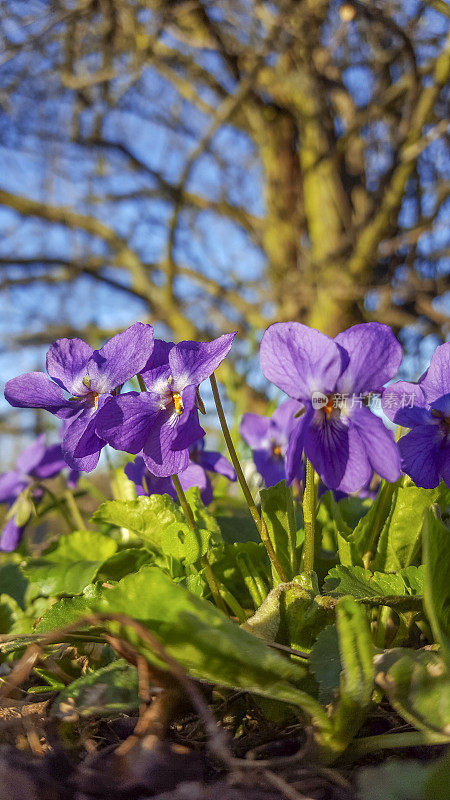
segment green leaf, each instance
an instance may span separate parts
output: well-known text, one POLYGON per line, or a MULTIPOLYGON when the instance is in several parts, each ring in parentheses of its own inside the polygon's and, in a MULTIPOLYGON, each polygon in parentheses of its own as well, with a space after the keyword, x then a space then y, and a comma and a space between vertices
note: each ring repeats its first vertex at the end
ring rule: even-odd
POLYGON ((364 612, 352 597, 345 597, 339 600, 336 609, 336 623, 339 639, 339 646, 343 671, 341 682, 341 695, 359 707, 366 708, 370 703, 373 686, 374 676, 373 656, 374 650, 368 621, 364 612))
POLYGON ((5 655, 26 648, 28 645, 39 641, 39 634, 29 633, 31 634, 16 634, 18 635, 6 641, 0 641, 0 653, 5 655))
POLYGON ((35 628, 36 632, 41 633, 46 633, 52 630, 66 626, 74 622, 82 616, 92 612, 103 593, 108 590, 101 587, 99 583, 87 585, 82 595, 68 598, 64 598, 56 602, 48 608, 35 628))
POLYGON ((419 730, 433 733, 448 734, 450 743, 450 673, 441 655, 431 651, 413 651, 399 648, 388 651, 374 658, 377 670, 376 681, 385 691, 390 703, 403 718, 419 730))
POLYGON ((47 684, 47 687, 49 687, 53 690, 59 690, 66 685, 60 681, 62 680, 56 676, 52 671, 43 668, 33 667, 33 672, 47 684))
MULTIPOLYGON (((173 581, 158 568, 144 566, 140 572, 126 577, 115 588, 106 591, 98 605, 98 611, 110 613, 123 613, 141 621, 156 634, 169 653, 194 677, 233 688, 242 689, 298 706, 308 714, 321 729, 329 729, 328 717, 316 701, 296 686, 305 676, 304 668, 288 660, 269 648, 265 643, 243 630, 232 622, 210 603, 194 595, 173 581)), ((120 627, 120 635, 128 638, 131 643, 151 661, 166 667, 130 627, 120 627)), ((117 634, 118 624, 111 622, 107 626, 117 634)))
POLYGON ((450 523, 450 488, 441 480, 439 487, 439 492, 437 500, 441 510, 442 518, 446 524, 450 523))
POLYGON ((381 605, 390 606, 400 613, 410 611, 422 612, 422 594, 417 594, 417 590, 423 590, 423 569, 414 567, 409 567, 401 571, 398 575, 379 572, 372 573, 359 566, 348 566, 338 565, 330 570, 325 579, 324 586, 325 592, 332 596, 342 596, 349 594, 361 602, 370 605, 381 605))
POLYGON ((370 598, 385 595, 406 595, 406 587, 405 582, 400 575, 388 574, 379 572, 373 573, 359 566, 350 567, 339 565, 330 570, 324 581, 324 591, 332 596, 341 596, 349 594, 358 599, 370 598))
POLYGON ((19 494, 14 502, 10 507, 7 513, 7 519, 15 518, 16 524, 20 527, 26 525, 30 518, 36 514, 36 509, 32 492, 32 487, 28 486, 19 494))
POLYGON ((254 614, 243 624, 242 628, 267 641, 281 641, 293 648, 304 651, 310 650, 319 632, 332 618, 332 610, 322 605, 317 602, 318 588, 315 573, 303 573, 290 582, 279 584, 272 589, 254 614))
MULTIPOLYGON (((429 769, 428 765, 407 759, 389 759, 386 763, 373 767, 365 767, 357 773, 358 797, 362 800, 425 800, 424 793, 424 785, 429 769)), ((446 796, 435 795, 433 800, 447 800, 446 796)))
POLYGON ((14 563, 7 563, 0 566, 0 589, 1 593, 9 595, 16 600, 23 610, 25 608, 25 595, 28 584, 21 571, 18 564, 14 563))
POLYGON ((280 599, 282 594, 286 591, 288 584, 279 584, 272 589, 253 615, 241 625, 242 629, 247 631, 257 637, 267 641, 275 641, 281 624, 281 604, 280 599))
POLYGON ((32 618, 26 614, 14 598, 7 594, 0 594, 0 634, 25 634, 31 632, 33 624, 32 618))
POLYGON ((334 620, 333 610, 318 602, 320 599, 316 573, 302 573, 290 584, 282 584, 287 588, 281 599, 283 641, 287 642, 291 647, 303 651, 310 651, 320 631, 334 620))
POLYGON ((420 539, 425 513, 431 506, 437 497, 438 489, 425 489, 412 486, 396 488, 389 514, 382 531, 373 565, 375 569, 390 572, 398 571, 412 564, 417 556, 420 548, 420 539))
POLYGON ((259 607, 269 592, 272 582, 270 564, 264 544, 249 541, 222 545, 212 548, 209 554, 209 559, 217 579, 221 583, 229 590, 244 608, 259 607))
POLYGON ((179 523, 185 521, 183 513, 168 495, 151 495, 150 497, 142 496, 134 500, 126 501, 116 500, 101 504, 92 517, 92 521, 98 523, 108 523, 120 527, 125 527, 135 532, 157 549, 160 549, 162 531, 169 525, 175 522, 179 523))
POLYGON ((424 595, 425 579, 425 566, 422 564, 417 567, 412 566, 402 569, 399 573, 405 583, 407 589, 411 595, 424 595))
POLYGON ((449 747, 443 757, 435 761, 428 766, 426 779, 424 786, 424 800, 447 800, 450 796, 450 749, 449 747))
POLYGON ((211 532, 213 541, 218 544, 222 542, 222 537, 219 524, 215 518, 207 508, 206 508, 201 499, 199 487, 194 486, 186 491, 186 498, 193 512, 194 518, 199 528, 211 532))
POLYGON ((336 700, 339 687, 342 668, 337 627, 333 624, 326 627, 320 632, 310 654, 309 661, 309 667, 319 685, 319 700, 326 704, 336 700))
POLYGON ((239 542, 243 543, 248 542, 260 543, 260 539, 258 531, 250 514, 233 515, 231 516, 219 515, 215 518, 218 524, 224 541, 228 544, 239 542))
POLYGON ((366 716, 370 704, 374 681, 374 671, 373 658, 374 650, 368 621, 362 608, 350 597, 343 597, 338 602, 336 609, 336 623, 339 641, 339 648, 342 667, 339 698, 333 718, 334 728, 334 738, 344 750, 359 729, 366 716))
POLYGON ((139 706, 138 691, 138 676, 136 668, 129 664, 125 660, 119 659, 104 667, 81 677, 74 681, 59 694, 52 707, 51 714, 62 720, 75 721, 80 718, 97 717, 112 717, 135 710, 139 706))
POLYGON ((435 639, 440 643, 450 660, 450 582, 449 578, 450 560, 450 530, 436 516, 434 512, 428 511, 425 519, 423 536, 425 571, 425 587, 424 600, 425 610, 430 622, 435 639))
POLYGON ((97 575, 97 580, 102 581, 117 581, 126 575, 139 570, 143 565, 152 561, 153 557, 153 553, 145 548, 134 547, 121 550, 115 553, 106 560, 101 567, 97 575))
POLYGON ((450 749, 442 757, 429 763, 405 759, 391 758, 383 764, 373 767, 365 767, 357 772, 358 799, 363 800, 447 800, 450 796, 450 749))
POLYGON ((322 534, 322 548, 334 551, 337 547, 341 563, 350 566, 354 564, 362 565, 362 556, 357 545, 353 539, 353 530, 358 524, 368 507, 368 501, 355 497, 350 496, 341 500, 337 503, 334 499, 332 492, 328 491, 321 499, 316 522, 321 526, 322 534), (337 542, 333 543, 332 532, 337 542))
POLYGON ((51 686, 47 684, 40 685, 36 685, 32 686, 27 689, 27 694, 30 695, 39 694, 54 693, 65 687, 65 684, 61 682, 57 682, 55 685, 51 686))
POLYGON ((121 466, 113 469, 111 473, 111 485, 113 489, 113 497, 119 500, 132 500, 136 499, 136 487, 133 481, 130 480, 121 466))
MULTIPOLYGON (((267 527, 269 537, 282 567, 288 579, 290 580, 298 573, 299 557, 297 549, 295 513, 291 489, 286 484, 284 480, 274 486, 260 490, 261 507, 267 527)), ((275 577, 280 581, 279 575, 275 577)))
POLYGON ((100 561, 104 561, 117 551, 117 544, 107 536, 94 531, 83 530, 79 530, 71 533, 60 536, 56 542, 44 552, 43 557, 47 557, 54 561, 76 561, 85 559, 87 554, 90 556, 90 560, 100 561))
POLYGON ((373 550, 389 512, 393 496, 396 490, 396 485, 383 482, 381 487, 375 499, 367 513, 359 521, 352 532, 351 527, 351 520, 346 517, 345 505, 341 511, 341 503, 337 504, 338 510, 336 517, 336 527, 338 535, 338 544, 342 562, 342 555, 347 566, 357 565, 362 566, 365 558, 373 550))
POLYGON ((161 536, 161 549, 166 556, 173 557, 180 561, 184 561, 185 564, 193 564, 198 561, 201 557, 207 553, 210 540, 213 534, 210 530, 199 528, 192 530, 186 522, 175 522, 163 529, 161 536))
POLYGON ((100 567, 117 549, 117 545, 112 539, 99 533, 91 531, 76 531, 72 533, 61 536, 54 545, 39 558, 30 560, 22 569, 25 576, 31 583, 35 584, 40 594, 47 596, 80 594, 87 585, 93 581, 100 567))

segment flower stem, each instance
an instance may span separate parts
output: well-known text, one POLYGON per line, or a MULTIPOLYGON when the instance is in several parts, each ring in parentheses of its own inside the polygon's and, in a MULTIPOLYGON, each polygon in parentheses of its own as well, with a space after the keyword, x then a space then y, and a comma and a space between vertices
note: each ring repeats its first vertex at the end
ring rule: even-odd
POLYGON ((225 601, 222 597, 213 571, 207 555, 206 553, 201 559, 201 563, 205 570, 205 575, 216 606, 220 608, 228 617, 228 613, 225 601))
POLYGON ((66 504, 69 509, 72 518, 76 528, 80 530, 85 530, 86 526, 79 510, 73 494, 70 489, 66 489, 64 493, 64 497, 66 504))
POLYGON ((355 740, 346 751, 346 755, 352 758, 359 758, 369 753, 384 749, 396 749, 402 747, 418 747, 428 745, 450 743, 450 738, 448 734, 430 733, 424 731, 418 732, 414 731, 401 733, 390 733, 365 737, 355 740))
POLYGON ((43 489, 49 496, 53 502, 55 509, 60 512, 67 525, 70 532, 74 531, 73 523, 67 511, 67 508, 64 502, 57 497, 53 491, 43 484, 36 484, 36 486, 43 489))
MULTIPOLYGON (((205 576, 215 603, 224 613, 228 615, 227 609, 224 601, 221 596, 217 582, 207 555, 206 553, 201 559, 201 563, 205 570, 205 576)), ((189 526, 194 532, 197 528, 197 526, 192 509, 187 499, 178 476, 175 474, 171 476, 177 495, 179 501, 187 520, 189 526)))
POLYGON ((180 482, 178 475, 175 474, 171 476, 177 495, 179 501, 188 522, 189 526, 192 530, 196 530, 196 524, 192 509, 187 499, 183 489, 180 482))
POLYGON ((370 540, 367 546, 366 552, 363 556, 363 562, 365 569, 370 569, 372 559, 372 555, 374 551, 380 534, 390 509, 394 493, 398 484, 391 484, 386 481, 379 491, 378 495, 374 501, 377 507, 375 514, 375 518, 372 524, 372 532, 370 540))
POLYGON ((296 550, 297 532, 295 509, 292 487, 287 487, 287 506, 288 528, 290 555, 290 565, 293 578, 298 572, 298 551, 296 550))
POLYGON ((222 583, 218 583, 220 594, 224 601, 228 605, 232 612, 241 624, 247 620, 247 615, 242 607, 236 599, 231 593, 222 583))
POLYGON ((262 541, 265 546, 270 559, 281 581, 287 582, 288 578, 280 563, 268 534, 266 524, 262 515, 259 514, 242 470, 230 433, 220 398, 216 379, 214 373, 210 377, 210 382, 217 411, 222 430, 227 446, 232 463, 249 509, 262 541))
POLYGON ((303 511, 305 531, 303 566, 305 572, 313 571, 314 567, 314 549, 315 527, 316 505, 316 492, 314 468, 309 460, 310 459, 306 459, 306 476, 305 489, 303 499, 303 511))

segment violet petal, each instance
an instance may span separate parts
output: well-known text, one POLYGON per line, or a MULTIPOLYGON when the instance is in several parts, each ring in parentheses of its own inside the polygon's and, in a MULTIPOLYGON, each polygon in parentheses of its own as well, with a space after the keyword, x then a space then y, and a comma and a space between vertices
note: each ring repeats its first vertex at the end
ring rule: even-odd
POLYGON ((106 443, 105 440, 100 438, 95 431, 96 423, 96 416, 97 412, 93 409, 87 409, 65 430, 62 446, 64 458, 69 466, 73 469, 89 472, 93 470, 97 465, 101 450, 106 443))
POLYGON ((206 470, 220 474, 226 477, 231 481, 236 481, 236 474, 234 468, 228 459, 219 452, 213 451, 209 451, 203 450, 197 458, 198 464, 206 470))
POLYGON ((21 472, 15 470, 11 470, 4 473, 0 474, 0 503, 10 503, 14 501, 20 493, 24 489, 29 485, 27 480, 26 480, 21 472))
POLYGON ((297 421, 295 414, 299 412, 303 407, 302 404, 295 400, 289 399, 279 405, 271 417, 271 426, 288 436, 296 425, 297 421))
POLYGON ((111 397, 97 414, 96 419, 96 430, 98 435, 117 450, 135 454, 139 453, 143 448, 147 439, 153 420, 160 410, 155 407, 147 393, 139 393, 132 392, 115 397, 111 397))
POLYGON ((48 350, 46 360, 47 372, 56 383, 71 394, 77 396, 84 396, 89 390, 83 382, 87 374, 87 363, 93 354, 93 349, 85 342, 78 338, 62 338, 55 341, 48 350))
POLYGON ((443 442, 439 427, 438 419, 427 425, 420 425, 414 428, 399 440, 398 444, 402 460, 402 468, 405 473, 410 476, 417 486, 424 488, 435 488, 439 485, 440 453, 443 442))
POLYGON ((277 458, 272 456, 269 451, 261 450, 255 450, 253 453, 253 459, 257 470, 262 477, 267 488, 271 487, 286 478, 285 463, 284 458, 277 458))
POLYGON ((41 408, 49 411, 59 416, 63 416, 74 413, 74 408, 73 403, 65 399, 64 393, 61 388, 50 380, 47 375, 41 372, 30 372, 12 379, 6 383, 5 390, 5 398, 13 407, 30 408, 41 408))
POLYGON ((183 341, 177 344, 169 351, 169 362, 173 379, 173 391, 180 391, 188 385, 198 386, 215 371, 231 349, 235 333, 231 333, 222 336, 210 342, 183 341))
POLYGON ((410 428, 426 423, 430 415, 430 411, 427 409, 425 397, 420 384, 411 383, 403 381, 399 381, 392 384, 385 388, 382 394, 382 407, 384 412, 389 419, 399 425, 410 428))
POLYGON ((109 392, 133 377, 144 368, 153 350, 153 329, 151 325, 138 322, 114 336, 104 344, 100 350, 94 352, 87 365, 90 385, 91 389, 99 393, 109 392))
POLYGON ((302 457, 305 444, 305 439, 307 431, 314 417, 314 411, 308 402, 306 409, 305 414, 296 420, 296 424, 291 432, 286 452, 286 479, 289 484, 302 473, 303 469, 302 464, 302 457))
POLYGON ((349 362, 339 379, 337 385, 338 391, 344 393, 351 392, 360 393, 379 392, 385 383, 395 377, 402 360, 402 347, 388 326, 377 322, 369 322, 355 325, 335 337, 335 341, 345 348, 349 356, 349 362))
POLYGON ((166 411, 161 411, 154 419, 145 444, 143 450, 143 455, 147 468, 155 475, 162 477, 167 477, 176 474, 187 468, 189 461, 189 453, 188 449, 173 451, 172 444, 176 434, 177 423, 176 420, 176 414, 168 415, 166 411))
POLYGON ((175 346, 173 342, 168 342, 158 339, 154 339, 154 345, 152 353, 146 364, 140 371, 140 373, 146 384, 147 382, 146 376, 148 372, 150 372, 159 367, 169 365, 169 351, 175 346))
POLYGON ((350 424, 345 424, 339 419, 325 419, 320 422, 315 421, 307 429, 305 437, 305 453, 324 482, 329 488, 341 490, 349 494, 360 490, 370 478, 372 471, 362 442, 355 428, 350 424))
POLYGON ((424 393, 427 402, 432 406, 434 401, 445 395, 450 393, 450 342, 446 342, 438 347, 433 354, 429 368, 420 380, 420 385, 424 393))
POLYGON ((16 461, 17 469, 26 474, 31 474, 36 466, 39 464, 45 453, 45 434, 41 434, 27 447, 21 452, 16 461))
POLYGON ((68 466, 63 456, 61 445, 56 444, 46 447, 41 460, 32 471, 33 476, 39 479, 51 478, 55 476, 68 466))
POLYGON ((265 332, 261 343, 260 356, 262 370, 266 378, 288 394, 292 398, 305 401, 310 399, 314 391, 318 391, 327 394, 333 391, 343 368, 343 360, 345 353, 332 339, 316 330, 295 322, 273 324, 265 332))
POLYGON ((447 439, 441 446, 439 453, 439 471, 442 478, 448 487, 450 488, 450 440, 447 436, 447 439))
POLYGON ((391 483, 393 483, 399 479, 401 470, 401 463, 400 454, 392 432, 386 428, 382 420, 376 416, 367 408, 363 406, 352 410, 351 421, 356 428, 364 445, 369 462, 374 472, 391 483))
POLYGON ((240 434, 249 447, 254 450, 269 445, 269 438, 268 434, 271 420, 267 417, 249 412, 243 415, 239 429, 240 434))
POLYGON ((15 523, 15 518, 11 518, 6 523, 0 537, 0 551, 11 552, 16 549, 20 542, 24 531, 24 527, 20 527, 15 523))
POLYGON ((212 497, 210 498, 205 494, 207 491, 209 482, 203 468, 195 463, 189 463, 188 467, 178 475, 182 488, 185 492, 193 486, 197 486, 200 490, 202 500, 205 505, 211 502, 212 497), (204 496, 206 496, 207 502, 205 502, 204 496))

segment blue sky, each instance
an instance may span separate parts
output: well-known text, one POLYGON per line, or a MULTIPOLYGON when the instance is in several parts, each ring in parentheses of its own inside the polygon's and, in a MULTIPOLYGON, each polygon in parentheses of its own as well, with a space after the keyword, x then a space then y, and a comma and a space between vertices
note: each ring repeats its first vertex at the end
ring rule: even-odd
MULTIPOLYGON (((87 149, 70 143, 66 134, 73 122, 72 94, 58 88, 55 76, 48 75, 48 63, 22 54, 0 70, 0 88, 23 63, 30 73, 12 95, 9 110, 0 112, 0 188, 38 199, 46 196, 53 205, 66 205, 94 214, 126 238, 144 261, 158 262, 165 254, 171 205, 160 198, 108 202, 107 196, 154 189, 157 184, 148 172, 125 171, 123 155, 112 152, 101 162, 87 149)), ((124 327, 145 315, 145 305, 137 299, 81 276, 69 291, 42 284, 0 292, 0 390, 9 378, 32 369, 44 369, 46 345, 10 350, 11 338, 22 333, 32 336, 62 318, 80 329, 92 323, 107 330, 124 327)), ((138 158, 169 181, 174 183, 210 123, 210 117, 180 98, 170 82, 148 67, 139 82, 122 95, 115 108, 104 117, 103 137, 126 143, 138 158), (171 130, 167 123, 171 115, 178 115, 181 130, 171 130)), ((249 282, 264 283, 264 256, 241 228, 209 211, 198 214, 193 225, 192 211, 182 213, 174 249, 180 262, 231 287, 236 278, 245 282, 241 293, 253 302, 256 289, 249 282)), ((213 137, 209 152, 202 156, 190 173, 187 189, 212 199, 224 198, 258 216, 264 215, 263 176, 254 146, 248 136, 227 124, 213 137)), ((104 252, 103 244, 81 232, 22 218, 0 205, 0 259, 44 256, 82 258, 104 252)), ((450 179, 450 164, 442 142, 431 142, 420 161, 422 185, 421 214, 433 211, 435 170, 445 179, 450 179)), ((422 337, 420 325, 401 333, 406 352, 401 377, 416 378, 424 370, 437 343, 436 337, 422 337)), ((426 273, 429 250, 449 247, 450 200, 442 209, 432 232, 423 235, 418 242, 418 265, 426 273)), ((370 186, 376 190, 380 173, 390 165, 391 154, 380 123, 375 122, 368 133, 375 141, 367 156, 370 186)), ((373 96, 373 78, 366 66, 356 65, 345 70, 344 81, 358 107, 363 109, 373 96)), ((208 309, 191 282, 180 276, 178 287, 192 299, 192 315, 206 315, 208 309)), ((233 86, 216 55, 205 52, 200 59, 227 89, 233 86)), ((424 15, 423 36, 443 33, 444 17, 431 11, 424 15)), ((82 110, 79 129, 86 134, 94 130, 96 107, 82 110)), ((415 205, 406 199, 401 214, 401 224, 407 230, 415 221, 415 205)), ((419 4, 406 1, 398 21, 406 25, 419 4)), ((256 359, 248 377, 257 386, 265 385, 256 359)), ((351 27, 347 41, 356 54, 362 45, 356 30, 351 27)), ((324 36, 332 40, 339 19, 334 9, 324 36)), ((211 90, 201 90, 202 100, 216 106, 219 101, 211 90)), ((449 256, 442 256, 437 269, 445 276, 450 272, 449 256)), ((111 275, 125 283, 130 277, 111 265, 111 275)), ((450 291, 440 301, 440 309, 450 313, 450 291)), ((22 277, 24 268, 8 268, 9 278, 22 277)), ((431 55, 425 44, 419 54, 419 64, 431 55)), ((19 29, 9 32, 18 42, 23 34, 19 29)), ((32 3, 27 10, 40 9, 47 4, 32 3)), ((242 343, 237 344, 244 359, 248 348, 242 343)), ((164 326, 156 326, 156 335, 165 336, 164 326)), ((376 303, 376 294, 368 297, 368 305, 376 303)), ((0 399, 0 413, 5 413, 6 403, 0 399)), ((20 412, 15 419, 23 421, 27 412, 20 412)), ((167 34, 166 42, 174 46, 174 40, 167 34)))

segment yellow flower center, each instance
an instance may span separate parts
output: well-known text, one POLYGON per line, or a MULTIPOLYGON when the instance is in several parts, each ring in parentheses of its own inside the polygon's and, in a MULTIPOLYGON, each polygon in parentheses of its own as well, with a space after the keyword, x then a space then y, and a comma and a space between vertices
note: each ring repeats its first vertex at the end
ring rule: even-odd
POLYGON ((325 413, 328 418, 331 416, 334 406, 335 408, 334 402, 335 404, 334 396, 332 395, 328 397, 328 401, 324 407, 323 408, 323 409, 325 413))
POLYGON ((183 413, 184 409, 182 398, 180 393, 175 391, 172 395, 176 413, 180 415, 183 413))

